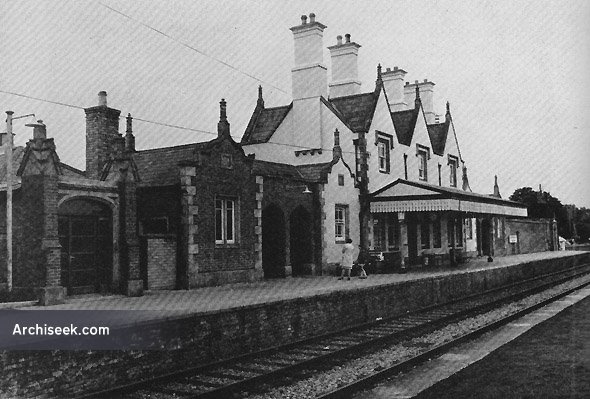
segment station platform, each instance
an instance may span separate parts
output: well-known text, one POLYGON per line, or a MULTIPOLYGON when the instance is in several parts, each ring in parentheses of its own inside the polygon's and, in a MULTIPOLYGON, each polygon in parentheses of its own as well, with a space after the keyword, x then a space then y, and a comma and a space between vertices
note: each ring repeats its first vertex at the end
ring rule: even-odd
MULTIPOLYGON (((405 282, 421 280, 485 270, 504 268, 544 260, 558 259, 584 253, 584 251, 555 251, 507 256, 494 258, 494 262, 487 262, 487 257, 476 258, 455 267, 439 268, 426 267, 414 269, 402 274, 372 274, 366 279, 352 277, 350 281, 340 280, 333 276, 309 276, 267 280, 258 282, 233 284, 213 287, 207 287, 190 290, 170 290, 148 291, 142 297, 128 297, 121 295, 84 295, 68 297, 65 304, 42 307, 48 310, 147 310, 160 312, 167 317, 174 315, 203 314, 242 307, 292 299, 310 297, 338 291, 344 292, 405 282)), ((19 308, 42 309, 29 303, 19 308)))
POLYGON ((415 310, 502 286, 548 272, 565 270, 584 264, 590 264, 590 252, 576 251, 560 251, 499 257, 489 264, 486 258, 474 259, 457 267, 442 269, 413 269, 404 274, 374 274, 365 279, 354 277, 349 281, 326 276, 290 278, 185 290, 147 292, 143 297, 105 296, 96 295, 69 297, 64 304, 44 307, 21 303, 17 310, 29 314, 39 312, 44 316, 55 310, 85 311, 96 316, 97 322, 103 322, 101 314, 109 317, 108 326, 137 346, 126 346, 121 350, 108 350, 81 348, 74 350, 57 349, 0 351, 0 369, 5 370, 0 380, 0 397, 73 397, 111 387, 121 387, 139 381, 210 364, 223 359, 284 345, 415 310))

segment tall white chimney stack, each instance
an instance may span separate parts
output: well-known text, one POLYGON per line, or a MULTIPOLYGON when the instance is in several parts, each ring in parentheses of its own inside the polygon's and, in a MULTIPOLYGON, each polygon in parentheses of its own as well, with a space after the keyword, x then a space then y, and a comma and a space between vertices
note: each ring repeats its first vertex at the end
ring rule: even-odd
POLYGON ((424 79, 422 83, 416 80, 413 84, 406 83, 404 87, 404 93, 407 104, 413 104, 415 97, 416 90, 416 86, 418 86, 420 94, 420 97, 425 116, 426 118, 427 124, 431 124, 435 123, 435 117, 436 115, 434 111, 433 94, 435 83, 424 79))
POLYGON ((289 29, 293 32, 294 40, 294 55, 295 65, 292 71, 292 91, 294 100, 322 96, 327 97, 327 69, 323 62, 323 32, 326 26, 320 23, 315 20, 315 14, 311 13, 308 23, 306 15, 301 16, 301 24, 289 29))
MULTIPOLYGON (((382 79, 388 98, 390 105, 390 111, 395 112, 408 109, 408 103, 405 97, 404 90, 404 83, 407 72, 404 70, 395 66, 393 70, 387 67, 386 71, 382 73, 382 79)), ((414 104, 413 98, 410 104, 414 104)))
POLYGON ((323 62, 323 32, 326 26, 315 20, 315 14, 311 13, 308 20, 304 14, 301 18, 301 24, 290 28, 294 37, 294 52, 295 64, 292 70, 293 118, 294 134, 290 135, 291 144, 301 146, 301 142, 305 142, 307 148, 322 148, 322 130, 320 97, 327 98, 327 69, 323 62))
POLYGON ((358 50, 361 46, 359 44, 350 41, 351 37, 350 34, 346 34, 344 44, 342 41, 342 36, 337 36, 337 44, 328 48, 331 54, 332 74, 332 80, 329 85, 330 97, 332 98, 356 94, 360 93, 361 83, 358 79, 358 50))

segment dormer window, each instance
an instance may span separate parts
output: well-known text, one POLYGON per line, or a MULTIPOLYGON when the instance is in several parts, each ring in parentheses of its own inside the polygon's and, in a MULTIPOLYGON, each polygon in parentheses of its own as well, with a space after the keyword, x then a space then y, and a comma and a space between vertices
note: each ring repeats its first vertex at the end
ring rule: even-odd
POLYGON ((449 155, 448 158, 450 186, 453 187, 457 187, 457 173, 458 165, 459 161, 458 158, 452 155, 449 155))
POLYGON ((430 157, 430 152, 429 148, 421 145, 417 144, 417 151, 416 155, 418 158, 418 163, 419 167, 418 174, 420 180, 427 181, 428 179, 428 167, 427 162, 430 157))
POLYGON ((393 147, 393 136, 382 132, 376 131, 375 139, 376 139, 375 143, 377 146, 377 150, 379 171, 382 173, 390 173, 390 152, 393 147))

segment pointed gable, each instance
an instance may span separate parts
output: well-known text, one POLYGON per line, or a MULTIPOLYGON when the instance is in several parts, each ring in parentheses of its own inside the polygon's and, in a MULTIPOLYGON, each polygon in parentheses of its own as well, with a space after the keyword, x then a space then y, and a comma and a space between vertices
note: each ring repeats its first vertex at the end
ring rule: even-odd
POLYGON ((332 98, 329 101, 339 113, 343 116, 344 120, 353 132, 366 132, 370 126, 378 99, 379 92, 370 92, 368 93, 364 93, 342 97, 332 98))
POLYGON ((420 107, 412 109, 394 112, 391 114, 397 137, 399 143, 407 146, 411 145, 414 132, 419 113, 420 113, 420 107))
POLYGON ((433 124, 427 126, 433 151, 433 153, 440 156, 444 155, 449 129, 450 123, 447 121, 443 123, 433 124))

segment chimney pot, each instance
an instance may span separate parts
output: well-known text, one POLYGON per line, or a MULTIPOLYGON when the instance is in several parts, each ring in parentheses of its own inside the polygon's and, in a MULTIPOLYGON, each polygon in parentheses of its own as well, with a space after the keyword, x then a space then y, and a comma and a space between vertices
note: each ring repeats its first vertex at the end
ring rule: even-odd
POLYGON ((107 92, 105 91, 100 91, 98 94, 98 105, 106 107, 107 105, 107 92))
POLYGON ((338 35, 337 38, 337 45, 342 45, 342 37, 343 39, 342 35, 338 35))
POLYGON ((301 21, 302 25, 308 24, 307 23, 307 17, 306 15, 302 15, 301 17, 301 21))
POLYGON ((427 83, 429 81, 426 79, 424 79, 424 83, 427 83))
POLYGON ((407 87, 409 84, 409 82, 406 81, 405 84, 407 87))
POLYGON ((315 16, 317 16, 313 13, 310 13, 309 15, 310 19, 310 23, 315 23, 315 16))
POLYGON ((349 34, 345 34, 345 39, 346 43, 350 43, 351 35, 349 34))
POLYGON ((418 84, 418 80, 415 80, 415 84, 418 84))
POLYGON ((391 72, 391 68, 387 67, 386 70, 386 72, 391 72))
POLYGON ((396 66, 394 66, 394 71, 397 71, 398 69, 398 67, 396 66))
POLYGON ((37 123, 27 124, 25 125, 28 127, 33 127, 33 138, 36 139, 45 139, 47 138, 46 129, 46 125, 44 125, 42 120, 38 120, 37 123))

